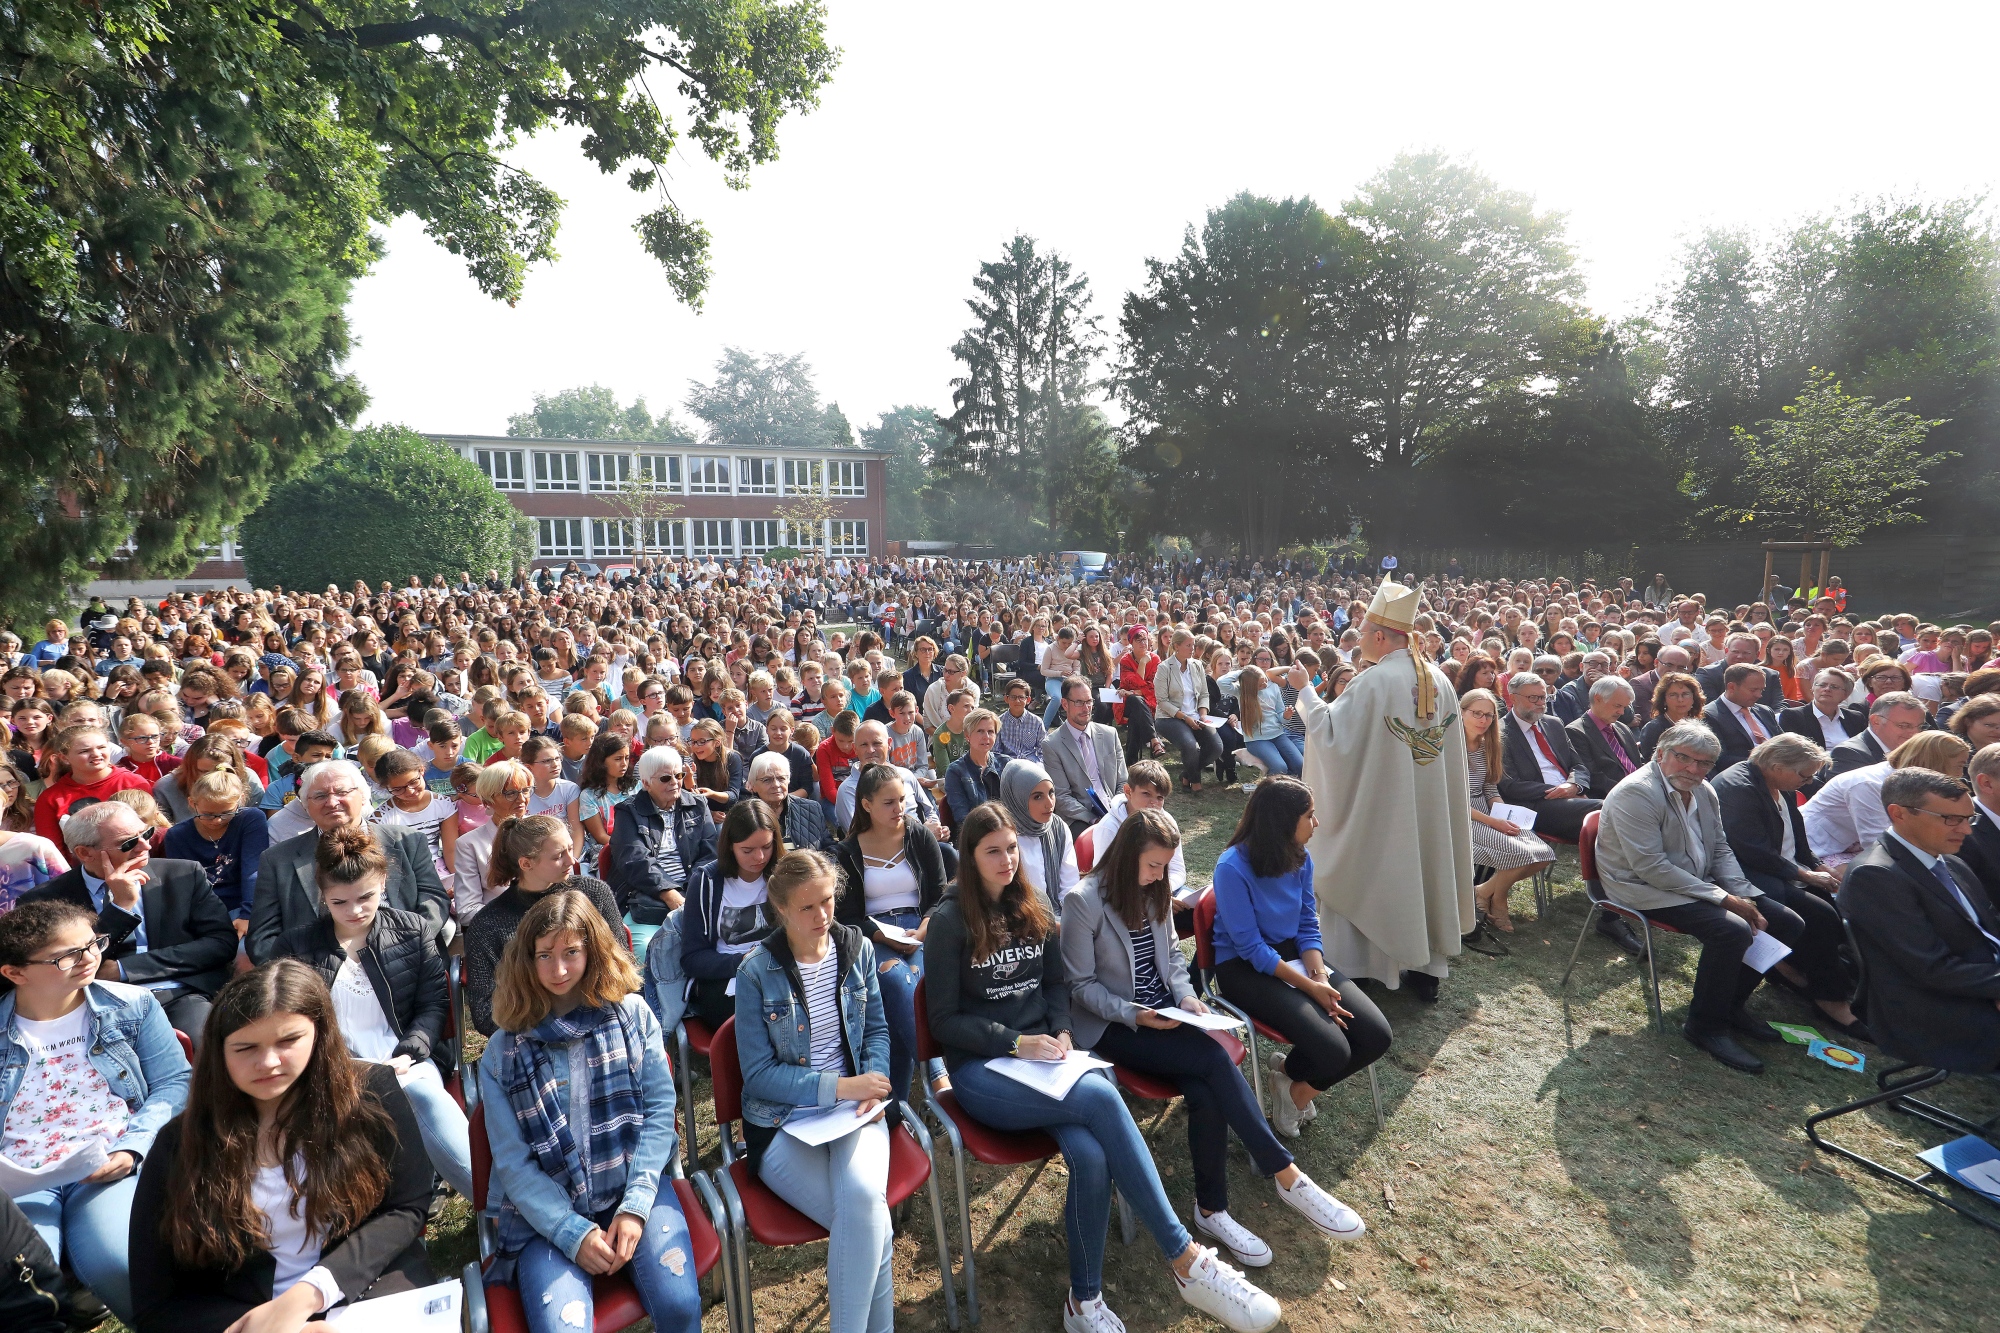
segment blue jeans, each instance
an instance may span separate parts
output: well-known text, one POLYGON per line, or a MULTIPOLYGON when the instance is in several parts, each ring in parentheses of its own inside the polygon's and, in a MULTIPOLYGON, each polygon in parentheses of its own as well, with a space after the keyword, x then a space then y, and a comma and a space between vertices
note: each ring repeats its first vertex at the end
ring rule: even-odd
POLYGON ((1299 745, 1293 737, 1281 732, 1277 737, 1271 739, 1246 741, 1245 748, 1264 762, 1271 774, 1297 776, 1303 773, 1303 756, 1299 745))
POLYGON ((1060 1101, 990 1070, 984 1061, 967 1061, 952 1071, 953 1088, 962 1107, 981 1123, 1006 1131, 1044 1129, 1058 1141, 1070 1174, 1065 1206, 1071 1292, 1082 1302, 1099 1296, 1114 1181, 1170 1261, 1184 1252, 1191 1240, 1164 1193, 1152 1155, 1106 1070, 1092 1070, 1060 1101))
POLYGON ((114 1315, 129 1326, 134 1322, 129 1270, 129 1237, 132 1205, 138 1181, 137 1170, 122 1179, 102 1186, 78 1183, 31 1192, 14 1200, 58 1261, 66 1254, 77 1279, 107 1305, 114 1315))
POLYGON ((412 1066, 412 1074, 401 1079, 400 1084, 412 1107, 427 1154, 433 1166, 449 1186, 469 1202, 473 1197, 470 1160, 469 1127, 466 1113, 446 1090, 436 1064, 426 1061, 412 1066))
MULTIPOLYGON (((893 1096, 898 1099, 907 1098, 915 1061, 916 1029, 914 998, 916 987, 924 974, 924 955, 921 947, 907 956, 890 946, 884 945, 877 948, 879 986, 890 1039, 889 1077, 893 1096)), ((875 919, 914 932, 921 923, 921 915, 914 909, 874 914, 875 919)))
POLYGON ((893 1238, 886 1196, 890 1150, 887 1120, 881 1120, 820 1147, 809 1146, 781 1131, 764 1151, 758 1176, 774 1193, 827 1230, 830 1236, 827 1269, 829 1322, 832 1333, 891 1333, 894 1327, 893 1238))
MULTIPOLYGON (((701 1316, 701 1299, 690 1234, 671 1184, 663 1178, 661 1193, 646 1223, 633 1258, 620 1271, 629 1274, 638 1289, 643 1306, 659 1333, 698 1333, 701 1316)), ((594 1326, 594 1308, 590 1276, 542 1237, 536 1237, 517 1255, 515 1278, 530 1333, 590 1333, 594 1326)))

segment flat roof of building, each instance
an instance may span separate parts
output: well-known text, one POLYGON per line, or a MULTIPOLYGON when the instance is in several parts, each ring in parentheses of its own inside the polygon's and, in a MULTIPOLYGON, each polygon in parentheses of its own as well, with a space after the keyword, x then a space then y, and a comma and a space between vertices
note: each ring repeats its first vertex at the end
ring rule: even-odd
POLYGON ((460 442, 475 445, 519 447, 530 446, 593 447, 608 449, 666 448, 682 451, 729 453, 786 454, 884 459, 893 456, 887 452, 851 446, 806 447, 771 445, 751 449, 735 445, 711 445, 698 442, 668 441, 606 440, 501 436, 466 433, 424 432, 427 438, 445 442, 460 442))

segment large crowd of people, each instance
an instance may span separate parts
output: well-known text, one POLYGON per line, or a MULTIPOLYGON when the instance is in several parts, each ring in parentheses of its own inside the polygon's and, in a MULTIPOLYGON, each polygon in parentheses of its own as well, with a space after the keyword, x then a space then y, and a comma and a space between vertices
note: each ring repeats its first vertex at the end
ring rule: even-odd
POLYGON ((2000 1067, 2000 625, 1937 625, 1897 612, 1862 617, 1839 585, 1739 605, 1639 584, 1367 574, 1344 563, 1119 560, 1091 580, 1042 561, 647 562, 619 579, 572 569, 340 588, 178 594, 0 636, 9 748, 0 772, 1 1251, 29 1256, 1 1278, 53 1293, 44 1327, 86 1327, 108 1309, 140 1333, 296 1329, 328 1309, 434 1281, 421 1241, 438 1186, 473 1196, 473 1132, 490 1148, 491 1284, 519 1286, 536 1333, 589 1328, 594 1278, 626 1273, 657 1328, 697 1328, 701 1299, 672 1168, 693 1125, 667 1058, 677 1033, 734 1022, 748 1169, 829 1234, 827 1296, 835 1333, 888 1330, 895 1310, 888 1187, 892 1127, 913 1098, 1005 1132, 1046 1131, 1067 1161, 1068 1333, 1120 1333, 1101 1278, 1113 1190, 1159 1246, 1173 1292, 1232 1330, 1272 1328, 1280 1305, 1244 1274, 1280 1259, 1228 1197, 1229 1135, 1315 1236, 1351 1241, 1366 1223, 1293 1160, 1320 1096, 1390 1050, 1381 983, 1433 1000, 1459 946, 1504 954, 1513 890, 1587 837, 1608 902, 1597 929, 1637 956, 1646 919, 1690 935, 1702 949, 1683 1033, 1725 1066, 1761 1069, 1745 1042, 1775 1035, 1745 1004, 1767 979, 1844 1037, 1980 1073, 2000 1067), (1016 1070, 1084 1053, 1172 1085, 1186 1101, 1195 1208, 1181 1218, 1107 1068, 1059 1087, 1016 1070), (1169 798, 1222 783, 1247 797, 1211 885, 1190 874, 1169 798), (1202 1020, 1251 1017, 1284 1046, 1248 1074, 1202 1020), (1447 856, 1391 910, 1418 826, 1442 828, 1469 813, 1447 856), (1326 820, 1342 827, 1339 877, 1376 897, 1329 905, 1309 847, 1326 820), (1415 799, 1370 791, 1377 746, 1418 777, 1415 799), (831 1138, 784 1131, 846 1105, 858 1126, 831 1138), (1415 700, 1418 728, 1340 703, 1415 700), (487 1037, 476 1073, 456 1068, 454 1030, 487 1037), (1760 933, 1789 950, 1775 965, 1745 963, 1760 933), (1418 683, 1381 665, 1407 647, 1418 683), (469 1122, 465 1083, 489 1112, 469 1122))

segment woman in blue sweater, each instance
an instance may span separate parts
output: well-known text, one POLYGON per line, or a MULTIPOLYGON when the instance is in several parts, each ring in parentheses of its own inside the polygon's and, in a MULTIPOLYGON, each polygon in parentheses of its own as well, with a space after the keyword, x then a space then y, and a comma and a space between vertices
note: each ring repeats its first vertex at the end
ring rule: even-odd
POLYGON ((1214 942, 1218 987, 1234 1006, 1282 1033, 1291 1046, 1289 1054, 1273 1052, 1272 1126, 1284 1137, 1296 1137, 1316 1095, 1374 1062, 1387 1052, 1393 1036, 1387 1020, 1354 982, 1326 967, 1307 843, 1317 826, 1311 790, 1296 778, 1277 776, 1261 781, 1248 801, 1235 832, 1215 867, 1216 912, 1214 942))
POLYGON ((1269 773, 1276 775, 1298 775, 1303 773, 1303 755, 1297 740, 1286 731, 1284 715, 1286 705, 1280 687, 1270 682, 1265 670, 1253 664, 1228 673, 1215 681, 1222 695, 1239 700, 1241 730, 1248 750, 1264 763, 1269 773))

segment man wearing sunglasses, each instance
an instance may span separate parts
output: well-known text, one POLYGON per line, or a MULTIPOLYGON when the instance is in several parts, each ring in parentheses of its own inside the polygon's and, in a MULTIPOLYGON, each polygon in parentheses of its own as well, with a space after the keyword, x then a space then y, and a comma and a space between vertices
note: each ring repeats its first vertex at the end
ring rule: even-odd
POLYGON ((1974 798, 1956 778, 1913 766, 1889 774, 1880 790, 1891 828, 1851 862, 1836 898, 1861 953, 1867 985, 1868 1024, 1886 1055, 1964 1074, 2000 1071, 2000 912, 1959 853, 1975 814, 1974 798))
POLYGON ((148 829, 135 811, 117 801, 102 801, 74 811, 63 825, 76 864, 66 873, 21 897, 20 903, 47 899, 70 902, 97 913, 97 931, 111 940, 98 967, 98 978, 144 986, 152 990, 174 1026, 199 1044, 213 995, 228 978, 237 950, 237 935, 228 910, 214 893, 202 868, 193 861, 151 858, 148 829))

